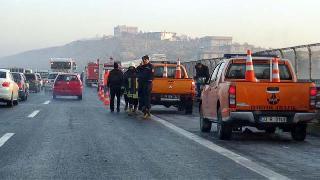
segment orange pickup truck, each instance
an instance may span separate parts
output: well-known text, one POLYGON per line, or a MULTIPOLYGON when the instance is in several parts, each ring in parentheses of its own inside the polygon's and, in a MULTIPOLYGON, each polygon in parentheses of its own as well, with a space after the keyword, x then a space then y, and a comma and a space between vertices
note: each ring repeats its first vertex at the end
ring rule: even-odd
POLYGON ((290 61, 283 59, 279 59, 278 64, 278 77, 280 77, 280 82, 276 82, 272 81, 273 66, 272 61, 273 57, 252 57, 253 71, 256 82, 251 82, 246 80, 246 66, 248 64, 246 55, 238 56, 230 56, 230 55, 216 65, 212 73, 209 81, 205 86, 202 92, 199 109, 200 117, 200 128, 202 132, 209 132, 213 123, 217 123, 217 134, 220 139, 230 139, 233 130, 238 130, 245 126, 255 127, 260 130, 264 130, 268 133, 274 133, 277 127, 281 129, 285 132, 290 132, 293 139, 299 141, 303 141, 306 136, 307 123, 314 119, 316 111, 317 99, 319 95, 314 83, 304 82, 298 82, 290 61))
POLYGON ((186 114, 192 114, 193 109, 193 105, 195 94, 195 84, 192 78, 189 78, 186 70, 183 65, 179 65, 181 69, 181 78, 176 78, 175 76, 177 64, 174 62, 169 62, 152 62, 154 69, 154 75, 152 91, 151 98, 151 104, 156 105, 163 105, 166 107, 174 106, 178 108, 179 112, 184 110, 186 114))

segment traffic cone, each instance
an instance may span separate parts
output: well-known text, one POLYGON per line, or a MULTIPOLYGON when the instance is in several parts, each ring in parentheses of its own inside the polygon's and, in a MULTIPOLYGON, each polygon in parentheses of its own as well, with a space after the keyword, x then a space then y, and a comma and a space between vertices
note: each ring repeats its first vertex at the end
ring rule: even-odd
POLYGON ((101 93, 100 100, 103 101, 104 99, 105 94, 103 89, 102 88, 101 93))
POLYGON ((179 60, 178 58, 177 63, 175 74, 175 78, 181 79, 181 71, 180 62, 180 58, 179 60))
POLYGON ((279 65, 278 67, 279 58, 273 58, 272 61, 273 66, 271 67, 273 67, 272 70, 272 82, 280 82, 279 65))
POLYGON ((98 97, 101 97, 102 93, 101 95, 101 88, 102 90, 101 86, 99 86, 98 97))
POLYGON ((247 50, 247 54, 246 67, 245 77, 246 81, 255 82, 257 82, 254 71, 252 58, 252 54, 251 50, 247 50))
POLYGON ((110 105, 109 93, 107 92, 105 96, 103 101, 105 106, 110 105))

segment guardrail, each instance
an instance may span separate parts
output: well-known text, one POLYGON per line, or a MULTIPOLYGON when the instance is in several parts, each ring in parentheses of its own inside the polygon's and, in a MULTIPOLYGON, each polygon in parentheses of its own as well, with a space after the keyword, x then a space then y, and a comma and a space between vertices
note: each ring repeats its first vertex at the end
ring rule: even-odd
MULTIPOLYGON (((254 52, 254 54, 261 55, 276 55, 282 58, 290 60, 293 66, 299 80, 315 81, 320 87, 320 43, 316 43, 314 44, 302 45, 298 46, 283 48, 266 50, 264 51, 254 52)), ((208 66, 211 71, 213 68, 222 58, 204 59, 194 61, 184 62, 182 63, 186 68, 189 73, 189 76, 193 77, 195 74, 195 65, 199 62, 204 64, 208 66)))

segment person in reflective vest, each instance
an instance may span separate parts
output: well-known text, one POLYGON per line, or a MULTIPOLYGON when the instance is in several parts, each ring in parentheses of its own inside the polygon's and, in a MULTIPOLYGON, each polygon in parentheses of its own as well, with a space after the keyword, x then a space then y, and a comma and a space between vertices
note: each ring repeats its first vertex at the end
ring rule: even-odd
POLYGON ((130 114, 131 113, 136 113, 137 108, 138 104, 138 82, 137 71, 134 65, 132 63, 125 74, 124 81, 126 92, 128 98, 129 106, 129 116, 130 114))

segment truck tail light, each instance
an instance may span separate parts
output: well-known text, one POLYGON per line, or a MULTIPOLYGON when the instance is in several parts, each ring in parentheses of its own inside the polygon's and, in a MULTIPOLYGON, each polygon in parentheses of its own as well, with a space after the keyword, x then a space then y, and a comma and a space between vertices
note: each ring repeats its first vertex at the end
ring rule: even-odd
POLYGON ((191 90, 195 90, 195 83, 196 82, 192 81, 191 90))
POLYGON ((9 87, 10 86, 10 82, 3 82, 2 85, 4 87, 9 87))
POLYGON ((310 90, 310 107, 311 109, 315 109, 317 104, 317 96, 318 92, 316 87, 311 87, 310 90))
POLYGON ((229 88, 229 108, 236 108, 236 86, 230 85, 229 88))

